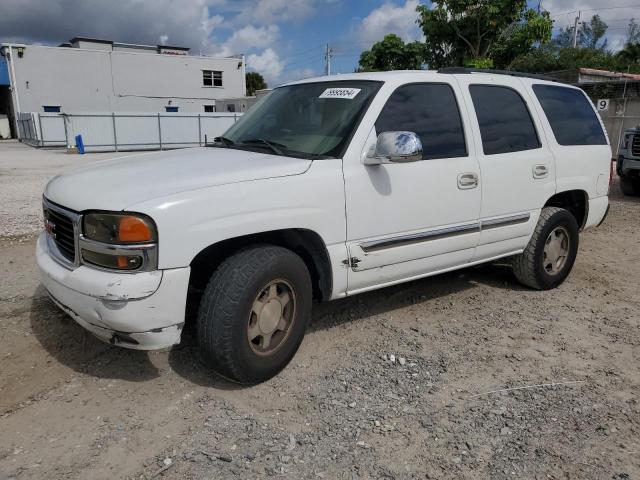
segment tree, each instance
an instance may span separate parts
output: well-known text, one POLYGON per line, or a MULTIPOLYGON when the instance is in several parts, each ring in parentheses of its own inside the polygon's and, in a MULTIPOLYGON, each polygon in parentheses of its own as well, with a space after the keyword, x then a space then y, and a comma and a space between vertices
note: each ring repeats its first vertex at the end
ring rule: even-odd
POLYGON ((536 44, 545 43, 551 40, 552 22, 547 11, 540 13, 527 7, 527 0, 433 0, 431 6, 420 5, 416 8, 419 14, 418 23, 424 32, 426 48, 425 58, 431 69, 445 66, 486 63, 486 59, 494 60, 495 65, 501 67, 507 65, 519 55, 529 53, 536 44))
POLYGON ((630 69, 637 70, 640 66, 640 43, 627 43, 623 49, 618 52, 616 56, 620 64, 623 68, 620 69, 625 71, 624 65, 630 66, 630 69), (637 68, 633 68, 634 65, 637 68))
POLYGON ((598 44, 606 33, 608 26, 604 21, 602 21, 599 15, 594 15, 589 22, 582 22, 578 32, 578 42, 582 47, 594 49, 605 50, 607 45, 607 38, 599 45, 598 44))
MULTIPOLYGON (((600 19, 599 15, 594 15, 589 22, 583 22, 579 23, 576 45, 578 47, 605 50, 607 46, 607 42, 606 38, 599 46, 598 44, 607 32, 608 25, 600 19)), ((558 33, 551 43, 558 48, 567 48, 573 46, 574 26, 565 26, 558 33)))
POLYGON ((424 45, 419 42, 406 43, 398 36, 394 34, 387 34, 382 41, 377 42, 368 50, 361 53, 359 63, 358 71, 378 71, 401 70, 412 70, 421 69, 424 62, 424 45))
POLYGON ((246 96, 253 96, 257 90, 259 90, 267 88, 267 84, 261 74, 254 72, 246 72, 246 96))
POLYGON ((526 72, 542 73, 563 70, 573 70, 581 68, 591 68, 609 70, 619 70, 619 62, 614 54, 608 51, 592 48, 572 47, 557 49, 552 46, 547 47, 537 49, 517 58, 509 65, 509 69, 526 72))
POLYGON ((633 44, 640 43, 640 25, 636 21, 632 17, 627 27, 626 34, 626 39, 625 44, 633 44))

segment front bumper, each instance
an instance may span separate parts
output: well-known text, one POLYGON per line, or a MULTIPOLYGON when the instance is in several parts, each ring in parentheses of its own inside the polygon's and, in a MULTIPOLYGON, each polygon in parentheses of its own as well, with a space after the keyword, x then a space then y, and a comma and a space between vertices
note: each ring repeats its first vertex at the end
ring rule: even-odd
POLYGON ((184 322, 186 300, 190 271, 190 267, 132 274, 104 272, 82 265, 71 271, 57 262, 49 255, 45 233, 38 238, 36 250, 37 262, 42 275, 42 283, 56 304, 71 316, 74 320, 101 340, 124 347, 143 350, 161 349, 179 343, 184 322))

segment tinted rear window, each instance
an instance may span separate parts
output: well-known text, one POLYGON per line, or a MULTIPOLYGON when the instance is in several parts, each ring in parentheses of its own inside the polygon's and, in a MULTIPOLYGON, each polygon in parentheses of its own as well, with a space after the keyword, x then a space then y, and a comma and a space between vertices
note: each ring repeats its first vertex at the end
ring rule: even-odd
POLYGON ((558 86, 544 85, 534 85, 533 89, 548 119, 557 142, 561 145, 606 145, 606 139, 599 121, 593 109, 585 95, 578 90, 558 86))
POLYGON ((488 155, 522 151, 539 148, 541 145, 528 109, 524 100, 515 90, 507 87, 483 85, 471 85, 470 90, 480 128, 484 154, 488 155))

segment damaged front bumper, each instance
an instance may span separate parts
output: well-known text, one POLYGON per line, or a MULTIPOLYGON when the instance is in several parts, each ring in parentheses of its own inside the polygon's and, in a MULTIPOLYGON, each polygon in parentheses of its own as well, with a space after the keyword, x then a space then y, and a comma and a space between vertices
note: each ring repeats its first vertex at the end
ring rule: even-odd
POLYGON ((41 272, 43 285, 56 304, 72 317, 75 321, 101 340, 124 347, 142 350, 160 349, 179 343, 185 316, 185 308, 190 271, 190 267, 132 274, 104 272, 83 265, 71 270, 61 265, 49 255, 45 234, 38 239, 36 250, 37 262, 41 272))

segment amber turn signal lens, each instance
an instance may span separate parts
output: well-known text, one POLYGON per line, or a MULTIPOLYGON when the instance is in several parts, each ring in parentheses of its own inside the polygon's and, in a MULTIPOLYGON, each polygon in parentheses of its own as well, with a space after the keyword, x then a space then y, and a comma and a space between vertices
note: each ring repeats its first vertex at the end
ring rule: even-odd
POLYGON ((139 256, 117 256, 109 254, 95 252, 83 249, 82 251, 82 255, 84 262, 88 263, 109 269, 118 270, 137 270, 142 264, 142 258, 139 256))
POLYGON ((118 231, 118 240, 122 242, 140 242, 151 241, 153 238, 153 233, 147 222, 140 218, 132 216, 125 216, 120 219, 118 231))

